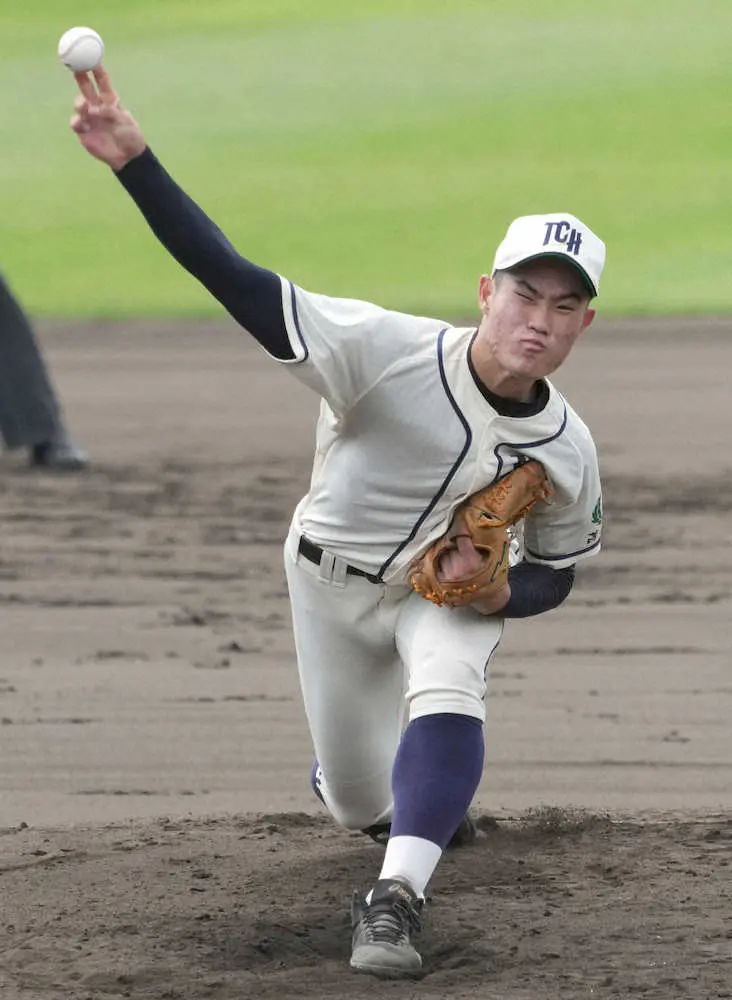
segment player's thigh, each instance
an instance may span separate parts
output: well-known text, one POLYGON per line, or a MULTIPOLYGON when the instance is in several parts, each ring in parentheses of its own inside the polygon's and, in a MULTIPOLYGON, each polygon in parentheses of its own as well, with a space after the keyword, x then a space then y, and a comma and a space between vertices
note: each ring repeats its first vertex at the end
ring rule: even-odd
POLYGON ((391 765, 400 736, 404 709, 405 672, 396 650, 394 631, 396 613, 384 608, 384 588, 357 577, 348 577, 346 586, 337 586, 321 580, 286 548, 285 561, 290 597, 293 628, 302 693, 315 750, 330 786, 358 782, 378 773, 386 776, 379 779, 388 788, 391 765))
POLYGON ((396 629, 397 647, 408 671, 407 701, 410 719, 437 713, 451 713, 464 714, 484 720, 487 670, 490 660, 500 641, 503 629, 503 619, 481 615, 469 608, 455 608, 439 607, 415 594, 409 597, 401 609, 396 629))

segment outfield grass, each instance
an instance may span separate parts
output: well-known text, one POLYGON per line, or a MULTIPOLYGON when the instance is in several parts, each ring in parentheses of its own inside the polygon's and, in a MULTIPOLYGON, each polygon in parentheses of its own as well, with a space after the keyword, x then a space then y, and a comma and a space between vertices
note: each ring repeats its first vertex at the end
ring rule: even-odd
POLYGON ((394 307, 449 317, 473 312, 478 280, 512 216, 535 211, 571 211, 586 220, 608 243, 608 262, 600 305, 607 314, 732 312, 732 238, 729 203, 732 134, 729 0, 511 0, 461 0, 409 2, 373 0, 348 6, 340 0, 208 0, 77 2, 35 0, 0 12, 0 33, 7 43, 0 74, 1 108, 0 210, 5 237, 0 263, 32 313, 50 315, 214 314, 220 309, 160 248, 113 177, 79 148, 67 125, 74 94, 73 80, 55 59, 56 40, 72 23, 91 23, 106 39, 106 64, 118 89, 168 169, 214 218, 243 253, 316 291, 367 298, 394 307))

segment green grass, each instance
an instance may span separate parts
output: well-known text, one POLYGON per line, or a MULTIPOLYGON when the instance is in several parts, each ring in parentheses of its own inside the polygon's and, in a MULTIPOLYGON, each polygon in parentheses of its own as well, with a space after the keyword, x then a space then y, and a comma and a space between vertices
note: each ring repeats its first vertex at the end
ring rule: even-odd
POLYGON ((0 209, 5 237, 0 264, 32 313, 50 315, 212 314, 221 308, 163 252, 114 178, 81 150, 66 126, 74 96, 73 80, 54 58, 57 38, 72 23, 89 23, 104 36, 112 80, 170 172, 210 214, 243 253, 314 290, 365 298, 397 308, 447 316, 473 313, 478 281, 512 217, 534 211, 570 211, 580 216, 606 240, 609 255, 599 306, 607 314, 731 312, 732 306, 730 211, 732 32, 728 0, 523 0, 454 0, 440 3, 373 0, 348 6, 341 1, 125 0, 92 3, 38 0, 0 12, 0 32, 8 47, 0 67, 0 136, 0 209))

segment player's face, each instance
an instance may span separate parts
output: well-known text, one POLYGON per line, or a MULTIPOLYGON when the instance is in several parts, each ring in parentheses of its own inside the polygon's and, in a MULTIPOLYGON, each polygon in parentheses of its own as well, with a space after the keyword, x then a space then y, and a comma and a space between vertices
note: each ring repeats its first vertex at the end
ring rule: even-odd
POLYGON ((483 275, 480 285, 480 299, 483 316, 479 329, 480 351, 487 356, 508 375, 520 380, 536 380, 553 372, 564 361, 580 334, 594 318, 594 310, 589 308, 589 293, 578 271, 573 265, 551 258, 542 258, 491 278, 483 275))

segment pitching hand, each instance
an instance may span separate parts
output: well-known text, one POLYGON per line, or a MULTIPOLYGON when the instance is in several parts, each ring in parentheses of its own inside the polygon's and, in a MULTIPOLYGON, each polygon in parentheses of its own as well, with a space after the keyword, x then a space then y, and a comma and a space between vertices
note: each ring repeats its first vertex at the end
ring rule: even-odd
POLYGON ((71 120, 71 128, 77 135, 82 145, 91 155, 105 163, 115 171, 119 171, 131 160, 143 152, 146 144, 138 125, 130 113, 123 108, 106 71, 100 65, 90 73, 75 73, 74 76, 81 92, 74 105, 75 113, 71 120))

